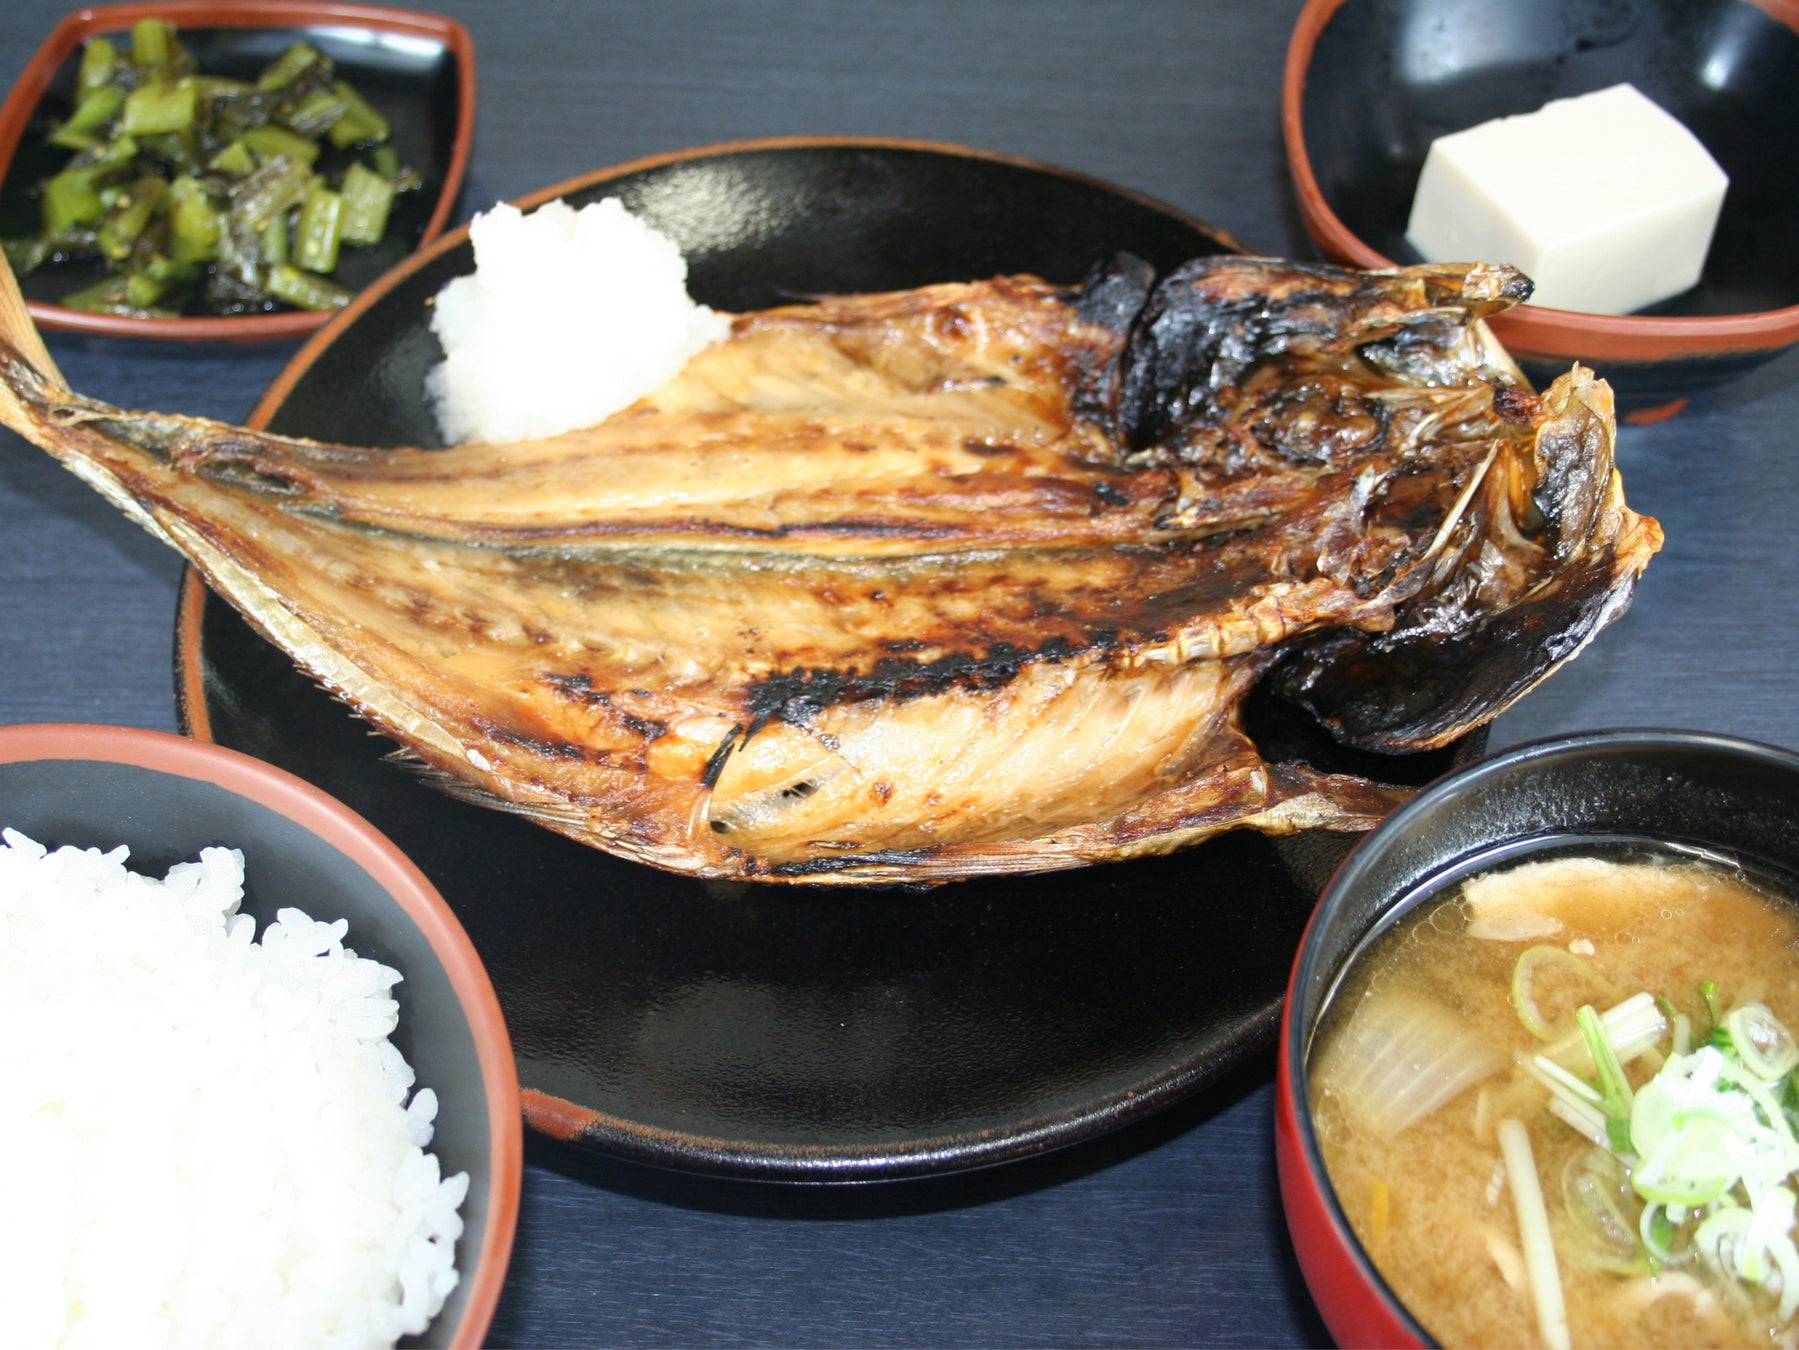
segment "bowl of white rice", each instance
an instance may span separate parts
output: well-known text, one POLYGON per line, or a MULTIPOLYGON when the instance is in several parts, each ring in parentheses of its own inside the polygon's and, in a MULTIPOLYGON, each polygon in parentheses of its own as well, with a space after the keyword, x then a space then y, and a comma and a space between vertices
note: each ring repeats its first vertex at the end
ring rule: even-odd
POLYGON ((238 752, 157 731, 68 724, 0 727, 0 1186, 10 1217, 0 1237, 0 1297, 12 1345, 473 1345, 484 1339, 500 1296, 516 1225, 522 1163, 521 1108, 512 1051, 493 986, 459 922, 423 874, 363 818, 302 780, 238 752))

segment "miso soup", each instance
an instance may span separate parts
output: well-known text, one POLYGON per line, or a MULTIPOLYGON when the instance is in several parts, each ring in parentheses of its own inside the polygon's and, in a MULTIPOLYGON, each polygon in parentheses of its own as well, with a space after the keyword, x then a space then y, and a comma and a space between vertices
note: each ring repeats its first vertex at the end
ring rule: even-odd
POLYGON ((1435 1339, 1451 1346, 1799 1345, 1799 1250, 1794 1247, 1799 1061, 1799 960, 1794 909, 1768 880, 1668 851, 1535 852, 1429 895, 1358 957, 1334 995, 1308 1061, 1317 1138, 1337 1197, 1364 1248, 1394 1291, 1435 1339))

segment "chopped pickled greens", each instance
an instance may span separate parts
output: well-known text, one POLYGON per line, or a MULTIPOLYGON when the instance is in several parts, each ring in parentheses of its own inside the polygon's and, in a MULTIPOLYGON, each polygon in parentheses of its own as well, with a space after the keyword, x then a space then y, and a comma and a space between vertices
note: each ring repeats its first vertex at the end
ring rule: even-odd
POLYGON ((64 305, 102 313, 148 315, 244 313, 284 307, 331 310, 349 302, 349 290, 331 279, 342 248, 374 245, 386 235, 396 195, 418 188, 420 177, 399 162, 386 119, 336 72, 329 57, 311 44, 294 43, 249 81, 200 72, 169 21, 150 17, 133 24, 128 43, 97 36, 85 45, 77 67, 72 112, 48 133, 49 143, 71 155, 61 169, 37 185, 39 233, 3 242, 7 258, 21 276, 61 260, 99 259, 106 279, 63 296, 64 305))
POLYGON ((369 244, 378 241, 384 233, 396 191, 395 185, 377 172, 358 163, 351 166, 345 173, 342 185, 342 240, 347 243, 369 244))

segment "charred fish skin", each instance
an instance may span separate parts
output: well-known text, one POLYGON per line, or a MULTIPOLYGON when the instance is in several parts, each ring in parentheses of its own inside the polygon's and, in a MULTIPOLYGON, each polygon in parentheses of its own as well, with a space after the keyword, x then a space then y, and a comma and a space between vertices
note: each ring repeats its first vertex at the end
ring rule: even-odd
POLYGON ((1381 633, 1336 632, 1297 646, 1273 677, 1275 689, 1318 716, 1342 742, 1370 750, 1444 745, 1495 703, 1507 706, 1577 652, 1627 609, 1632 591, 1616 582, 1617 567, 1660 546, 1660 528, 1627 512, 1618 473, 1598 467, 1610 462, 1615 426, 1610 389, 1580 370, 1555 385, 1541 407, 1535 481, 1529 485, 1525 512, 1535 529, 1512 517, 1519 501, 1495 473, 1471 507, 1462 542, 1447 545, 1463 555, 1457 582, 1412 605, 1392 629, 1381 633), (1533 540, 1552 564, 1520 584, 1498 560, 1476 554, 1477 543, 1496 532, 1533 540))
MULTIPOLYGON (((1133 449, 1181 445, 1192 431, 1216 426, 1225 410, 1221 395, 1242 383, 1251 370, 1300 356, 1340 356, 1355 350, 1366 359, 1383 344, 1409 357, 1382 363, 1389 373, 1423 384, 1448 372, 1465 377, 1471 359, 1490 357, 1460 350, 1473 323, 1528 298, 1531 283, 1513 267, 1413 268, 1402 274, 1356 273, 1325 266, 1223 256, 1192 260, 1147 292, 1129 327, 1105 424, 1116 441, 1133 449)), ((1111 271, 1135 275, 1131 260, 1120 260, 1111 271)), ((1099 283, 1106 291, 1121 283, 1108 279, 1099 283)))
POLYGON ((0 415, 177 548, 254 626, 461 797, 518 812, 586 844, 691 875, 842 884, 921 883, 1068 867, 1184 847, 1225 829, 1366 829, 1404 798, 1403 790, 1264 757, 1241 726, 1248 691, 1269 680, 1353 745, 1399 751, 1444 743, 1498 713, 1620 613, 1661 535, 1622 501, 1605 386, 1577 367, 1539 399, 1479 322, 1528 289, 1512 269, 1435 267, 1366 274, 1266 259, 1200 259, 1162 278, 1125 257, 1070 289, 1022 276, 820 301, 747 315, 674 381, 594 429, 517 445, 418 450, 333 446, 168 415, 128 413, 68 393, 21 308, 0 295, 0 415))

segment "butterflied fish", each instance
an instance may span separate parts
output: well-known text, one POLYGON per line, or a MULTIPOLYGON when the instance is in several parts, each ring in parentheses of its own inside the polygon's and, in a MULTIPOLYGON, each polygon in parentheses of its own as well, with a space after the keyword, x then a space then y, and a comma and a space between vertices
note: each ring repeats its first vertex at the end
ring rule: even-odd
POLYGON ((1262 680, 1309 709, 1347 745, 1398 752, 1443 745, 1494 716, 1622 612, 1661 530, 1626 507, 1614 462, 1610 390, 1579 366, 1537 396, 1479 321, 1529 293, 1511 268, 1438 266, 1365 274, 1266 259, 1200 259, 1160 279, 1125 258, 1069 289, 1024 276, 822 301, 746 315, 670 384, 594 428, 522 444, 363 450, 107 406, 68 392, 13 293, 0 314, 0 416, 186 555, 211 585, 303 668, 469 798, 515 810, 581 841, 656 866, 704 876, 876 883, 1050 869, 1178 848, 1229 827, 1364 829, 1399 802, 1401 789, 1264 758, 1240 725, 1244 697, 1262 680))

